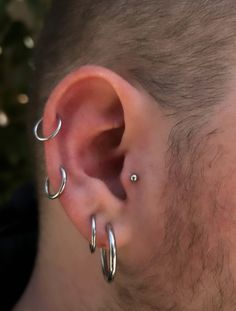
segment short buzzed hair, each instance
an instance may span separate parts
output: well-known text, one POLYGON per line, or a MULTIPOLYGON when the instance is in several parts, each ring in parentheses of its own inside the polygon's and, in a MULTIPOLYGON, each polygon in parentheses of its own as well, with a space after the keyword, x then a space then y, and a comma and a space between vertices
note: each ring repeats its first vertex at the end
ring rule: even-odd
MULTIPOLYGON (((234 73, 236 33, 236 0, 230 0, 64 0, 54 0, 38 45, 36 57, 36 72, 34 84, 32 109, 34 122, 41 114, 45 103, 51 91, 62 78, 71 71, 83 65, 90 64, 100 65, 109 68, 129 80, 142 86, 168 114, 175 115, 179 121, 191 118, 197 120, 199 116, 205 119, 214 106, 221 103, 228 91, 229 83, 234 73)), ((191 132, 191 125, 195 123, 191 119, 183 133, 187 137, 186 130, 191 132)))

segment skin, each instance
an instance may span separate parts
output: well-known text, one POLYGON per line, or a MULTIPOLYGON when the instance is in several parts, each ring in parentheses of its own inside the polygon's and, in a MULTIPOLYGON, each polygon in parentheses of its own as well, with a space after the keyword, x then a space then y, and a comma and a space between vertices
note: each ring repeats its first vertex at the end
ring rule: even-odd
POLYGON ((234 190, 236 185, 235 164, 236 153, 235 142, 236 133, 235 120, 236 115, 234 81, 230 82, 230 92, 223 102, 207 116, 186 115, 182 122, 160 107, 140 86, 132 84, 108 69, 92 65, 83 67, 67 76, 53 91, 46 105, 44 113, 44 135, 50 134, 55 126, 55 114, 59 114, 63 121, 62 131, 58 136, 45 144, 46 174, 50 177, 51 189, 57 189, 60 182, 59 168, 63 164, 68 174, 66 189, 58 200, 52 201, 41 200, 41 228, 38 255, 33 274, 26 290, 14 311, 43 310, 128 310, 192 310, 215 310, 233 311, 236 307, 234 284, 236 264, 235 215, 236 196, 234 190), (92 256, 88 250, 91 232, 90 216, 96 214, 97 232, 97 248, 108 247, 105 225, 111 222, 115 234, 118 252, 118 268, 115 280, 111 285, 105 282, 101 272, 99 251, 92 256), (129 177, 134 172, 140 176, 136 184, 130 182, 129 177))

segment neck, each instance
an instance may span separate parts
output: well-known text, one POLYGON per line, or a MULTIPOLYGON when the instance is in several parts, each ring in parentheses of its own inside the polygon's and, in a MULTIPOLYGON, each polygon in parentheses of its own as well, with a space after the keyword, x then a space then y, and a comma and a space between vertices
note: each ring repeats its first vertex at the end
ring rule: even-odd
POLYGON ((43 221, 43 225, 40 234, 38 253, 34 271, 28 286, 24 294, 14 310, 16 311, 31 310, 92 310, 107 310, 107 304, 111 306, 110 310, 120 310, 114 307, 114 303, 109 297, 114 296, 113 290, 113 286, 106 283, 103 278, 101 272, 99 251, 92 255, 90 254, 88 242, 84 240, 75 228, 70 222, 65 214, 63 209, 54 202, 49 205, 43 207, 48 209, 46 215, 42 215, 43 221))

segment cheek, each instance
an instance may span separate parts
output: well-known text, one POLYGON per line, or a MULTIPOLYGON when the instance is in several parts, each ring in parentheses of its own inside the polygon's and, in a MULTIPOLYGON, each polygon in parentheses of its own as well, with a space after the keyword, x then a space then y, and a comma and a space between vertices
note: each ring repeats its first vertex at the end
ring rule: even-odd
POLYGON ((236 190, 235 192, 236 186, 236 172, 231 169, 227 169, 224 175, 215 182, 215 187, 210 194, 211 197, 214 204, 214 211, 213 209, 214 217, 214 221, 216 229, 224 235, 226 235, 230 232, 235 231, 235 235, 236 233, 236 190))
MULTIPOLYGON (((209 218, 209 223, 213 225, 218 232, 223 234, 230 230, 231 231, 232 227, 236 227, 236 168, 235 162, 236 154, 228 149, 223 151, 223 147, 221 147, 222 151, 218 153, 218 157, 215 157, 214 162, 209 160, 207 157, 204 162, 204 166, 202 170, 202 182, 203 182, 201 191, 204 195, 205 199, 205 204, 206 214, 209 218)), ((219 146, 217 149, 220 150, 219 146)))

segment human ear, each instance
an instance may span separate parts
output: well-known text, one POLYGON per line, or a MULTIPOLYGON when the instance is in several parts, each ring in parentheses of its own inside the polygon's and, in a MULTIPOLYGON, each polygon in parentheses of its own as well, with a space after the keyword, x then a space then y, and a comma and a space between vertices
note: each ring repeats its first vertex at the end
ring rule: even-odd
POLYGON ((56 189, 60 183, 60 168, 64 167, 67 174, 67 183, 65 189, 59 199, 69 218, 84 237, 89 241, 91 236, 91 216, 96 215, 97 247, 107 247, 108 243, 106 229, 106 224, 111 223, 116 237, 117 248, 129 244, 132 237, 134 215, 139 213, 135 199, 142 183, 142 179, 138 180, 135 185, 130 178, 133 173, 145 177, 145 163, 149 144, 148 139, 150 117, 153 113, 152 107, 147 105, 145 98, 140 90, 116 73, 103 67, 90 65, 82 67, 71 73, 61 81, 53 91, 45 107, 44 114, 43 131, 46 136, 51 132, 52 128, 56 123, 56 115, 62 119, 62 127, 60 133, 53 139, 45 143, 45 155, 47 171, 52 188, 56 189))

